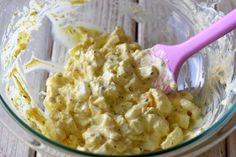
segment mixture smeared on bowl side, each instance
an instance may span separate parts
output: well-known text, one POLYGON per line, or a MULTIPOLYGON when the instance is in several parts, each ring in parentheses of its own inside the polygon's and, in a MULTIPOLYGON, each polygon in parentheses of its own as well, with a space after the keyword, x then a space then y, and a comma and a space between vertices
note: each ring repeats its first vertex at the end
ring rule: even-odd
POLYGON ((150 67, 145 64, 149 61, 145 55, 149 52, 140 50, 140 46, 131 40, 124 32, 122 28, 118 27, 111 33, 104 33, 83 27, 75 27, 73 30, 80 33, 80 40, 76 46, 69 51, 69 58, 63 72, 58 72, 51 76, 47 81, 47 88, 44 103, 48 116, 43 115, 37 108, 30 108, 25 112, 32 126, 46 136, 68 146, 82 150, 96 153, 121 155, 130 154, 137 154, 169 148, 182 142, 186 137, 186 135, 195 122, 199 119, 201 112, 200 108, 194 104, 192 95, 187 92, 173 92, 167 95, 160 89, 153 88, 153 84, 159 75, 160 67, 154 63, 150 67))

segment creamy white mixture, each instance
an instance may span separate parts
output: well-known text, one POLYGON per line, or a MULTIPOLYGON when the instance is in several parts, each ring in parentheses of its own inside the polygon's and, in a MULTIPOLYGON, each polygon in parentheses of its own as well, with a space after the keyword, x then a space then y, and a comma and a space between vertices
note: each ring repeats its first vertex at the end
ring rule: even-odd
MULTIPOLYGON (((162 83, 161 72, 166 68, 164 64, 152 58, 148 50, 141 51, 139 45, 131 40, 124 32, 122 28, 118 27, 110 34, 101 32, 83 27, 72 27, 68 26, 63 29, 67 29, 71 32, 77 32, 80 40, 75 47, 69 51, 70 57, 66 64, 64 71, 56 73, 47 80, 47 89, 45 95, 44 103, 48 116, 44 116, 38 108, 31 107, 26 110, 26 116, 31 126, 46 136, 68 146, 79 149, 104 154, 136 154, 168 148, 178 144, 184 140, 189 130, 200 117, 201 110, 193 103, 191 94, 186 92, 173 92, 167 96, 165 93, 165 88, 159 85, 156 89, 156 82, 162 83)), ((8 77, 12 77, 20 90, 19 94, 29 103, 33 100, 27 90, 21 84, 22 80, 19 75, 19 71, 16 66, 9 74, 8 77)), ((27 70, 43 65, 54 69, 56 65, 33 58, 25 64, 24 69, 27 70)), ((175 85, 173 78, 171 83, 165 80, 166 86, 172 85, 174 91, 175 85)), ((13 103, 18 103, 13 98, 13 103)))

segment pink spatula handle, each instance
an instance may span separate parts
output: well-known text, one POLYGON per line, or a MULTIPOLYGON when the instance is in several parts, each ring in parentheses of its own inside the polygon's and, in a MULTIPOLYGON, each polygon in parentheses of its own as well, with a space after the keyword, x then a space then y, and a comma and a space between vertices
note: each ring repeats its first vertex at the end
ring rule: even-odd
POLYGON ((172 72, 174 74, 175 80, 177 80, 180 69, 184 62, 190 57, 194 54, 198 52, 205 47, 214 41, 218 39, 231 31, 236 28, 236 9, 234 9, 234 10, 215 23, 210 26, 206 29, 194 36, 188 40, 180 44, 172 46, 173 45, 159 45, 159 44, 155 46, 151 49, 151 53, 155 56, 160 58, 166 62, 169 68, 172 72))
POLYGON ((191 38, 185 42, 179 45, 183 51, 183 59, 184 61, 197 52, 211 43, 223 36, 231 31, 236 28, 236 9, 235 9, 221 19, 203 31, 191 38))

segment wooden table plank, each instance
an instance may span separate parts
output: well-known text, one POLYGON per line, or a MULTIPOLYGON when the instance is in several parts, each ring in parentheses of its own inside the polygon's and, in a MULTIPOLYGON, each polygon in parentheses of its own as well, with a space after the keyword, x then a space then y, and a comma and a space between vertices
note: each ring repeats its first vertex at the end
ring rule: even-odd
POLYGON ((35 153, 34 151, 33 151, 27 146, 19 140, 12 134, 10 133, 8 129, 6 129, 0 122, 0 157, 34 157, 35 153))
POLYGON ((225 140, 223 141, 207 151, 197 157, 227 157, 226 146, 226 142, 225 140))
POLYGON ((227 141, 226 145, 227 143, 227 157, 236 157, 236 131, 235 131, 227 138, 226 143, 227 141))

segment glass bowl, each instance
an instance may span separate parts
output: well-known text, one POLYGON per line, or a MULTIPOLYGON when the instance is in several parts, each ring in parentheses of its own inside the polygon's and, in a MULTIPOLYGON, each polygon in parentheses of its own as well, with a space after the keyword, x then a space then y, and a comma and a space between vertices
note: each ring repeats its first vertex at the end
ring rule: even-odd
MULTIPOLYGON (((24 72, 23 65, 33 57, 63 65, 66 59, 66 51, 72 46, 69 44, 65 44, 55 31, 57 26, 53 22, 54 19, 47 14, 52 13, 59 16, 62 13, 66 15, 60 24, 60 28, 68 24, 88 26, 104 31, 110 32, 117 26, 122 26, 128 34, 144 48, 151 47, 157 43, 174 44, 179 43, 184 41, 198 32, 223 16, 223 12, 214 9, 220 1, 196 1, 184 0, 180 2, 179 0, 141 0, 138 2, 131 0, 91 0, 84 4, 73 6, 66 5, 66 1, 61 0, 60 5, 52 5, 50 0, 32 0, 29 5, 29 0, 16 0, 10 1, 4 0, 0 5, 0 17, 2 24, 0 32, 1 41, 0 80, 0 105, 1 121, 14 134, 24 142, 30 146, 43 154, 51 156, 105 156, 72 149, 49 139, 30 127, 24 116, 24 112, 27 107, 27 103, 13 104, 9 98, 15 94, 16 86, 11 79, 8 78, 7 73, 17 64, 26 83, 25 85, 33 99, 37 107, 44 110, 42 103, 43 99, 41 92, 45 90, 45 84, 47 77, 54 72, 39 69, 31 72, 24 72), (16 57, 9 57, 14 49, 14 44, 7 44, 17 42, 16 35, 23 30, 27 30, 30 34, 30 41, 28 46, 16 57), (30 23, 22 24, 22 17, 30 20, 36 23, 30 23), (39 3, 44 5, 43 9, 37 10, 39 3), (74 15, 66 12, 71 9, 75 11, 74 15), (29 11, 29 7, 36 9, 29 11)), ((189 139, 178 145, 168 149, 141 155, 140 156, 174 156, 186 155, 191 153, 196 155, 212 146, 223 139, 233 131, 236 125, 236 118, 232 118, 235 114, 236 109, 235 72, 235 54, 236 37, 235 33, 231 33, 220 39, 189 59, 182 68, 178 82, 178 90, 187 90, 193 94, 197 103, 202 106, 203 112, 202 119, 192 131, 193 133, 189 139)))

